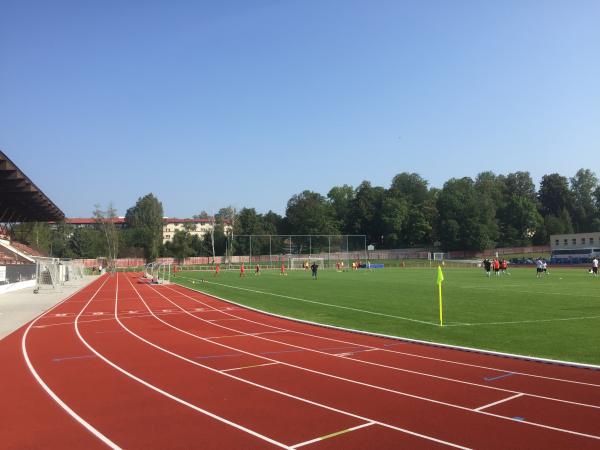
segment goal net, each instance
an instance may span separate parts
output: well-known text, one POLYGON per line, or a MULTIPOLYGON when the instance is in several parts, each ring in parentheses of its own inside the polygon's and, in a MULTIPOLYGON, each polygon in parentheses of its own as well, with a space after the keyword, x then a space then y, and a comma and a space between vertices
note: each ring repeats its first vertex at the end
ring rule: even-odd
POLYGON ((172 263, 150 263, 145 265, 144 270, 144 277, 148 279, 153 283, 158 284, 166 284, 170 283, 172 271, 172 263))
POLYGON ((441 252, 437 252, 433 253, 429 253, 429 259, 435 261, 443 261, 445 258, 445 253, 441 252))
POLYGON ((85 271, 84 267, 83 262, 74 260, 59 260, 58 267, 59 279, 61 284, 74 285, 79 284, 84 277, 85 271))
POLYGON ((59 259, 55 258, 44 258, 40 257, 36 259, 36 284, 34 292, 37 293, 43 290, 56 290, 60 287, 59 266, 59 259))
POLYGON ((293 257, 289 259, 289 266, 287 266, 291 269, 304 269, 309 270, 313 263, 315 263, 321 268, 325 268, 325 258, 321 257, 293 257))
POLYGON ((83 261, 54 258, 36 257, 36 284, 34 292, 39 292, 42 290, 58 290, 62 285, 71 286, 81 284, 85 274, 85 269, 83 261))
POLYGON ((300 268, 305 261, 318 261, 319 268, 331 268, 343 262, 347 268, 352 261, 364 261, 368 260, 366 235, 316 235, 236 235, 228 240, 227 253, 224 260, 231 269, 231 264, 238 265, 242 263, 259 264, 263 267, 279 268, 282 263, 287 263, 290 269, 300 268), (293 259, 297 260, 292 263, 293 259))

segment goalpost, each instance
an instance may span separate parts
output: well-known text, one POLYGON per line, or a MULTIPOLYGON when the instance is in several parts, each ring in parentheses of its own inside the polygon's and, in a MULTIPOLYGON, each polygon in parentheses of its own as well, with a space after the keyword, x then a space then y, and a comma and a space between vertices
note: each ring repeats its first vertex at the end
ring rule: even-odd
POLYGON ((58 262, 60 261, 56 258, 36 257, 36 284, 34 289, 34 293, 38 293, 42 290, 52 290, 56 291, 60 286, 59 275, 59 267, 58 262))
POLYGON ((436 252, 432 254, 433 258, 431 258, 435 261, 442 261, 446 258, 444 256, 445 254, 440 252, 436 252))
POLYGON ((309 265, 315 260, 321 269, 334 268, 336 264, 342 262, 348 267, 353 260, 368 260, 367 239, 366 235, 235 235, 229 234, 227 238, 227 253, 224 260, 229 266, 244 263, 252 265, 258 264, 265 268, 271 268, 278 269, 282 263, 287 263, 290 269, 302 268, 305 262, 309 260, 309 265))
POLYGON ((432 267, 432 261, 441 261, 443 265, 445 259, 444 255, 446 254, 442 252, 434 252, 432 253, 428 253, 428 258, 430 267, 432 267))
POLYGON ((85 270, 83 262, 75 260, 59 260, 59 278, 62 284, 78 284, 80 280, 84 279, 85 270))
POLYGON ((78 285, 84 277, 85 271, 84 265, 82 261, 45 257, 36 257, 36 281, 34 293, 38 293, 43 290, 52 291, 50 290, 58 291, 62 285, 78 285))
POLYGON ((325 258, 321 257, 290 257, 288 266, 290 270, 304 269, 305 268, 310 269, 313 263, 317 264, 319 268, 325 268, 325 258))
POLYGON ((158 263, 155 262, 144 265, 144 277, 148 279, 153 283, 158 284, 169 284, 171 280, 172 268, 172 263, 158 263))

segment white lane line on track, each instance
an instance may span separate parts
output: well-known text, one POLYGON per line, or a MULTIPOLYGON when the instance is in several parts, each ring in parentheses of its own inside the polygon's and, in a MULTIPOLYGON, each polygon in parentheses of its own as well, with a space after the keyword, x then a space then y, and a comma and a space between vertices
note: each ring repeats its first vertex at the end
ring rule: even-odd
MULTIPOLYGON (((39 318, 53 310, 84 289, 82 288, 53 307, 31 322, 24 333, 21 344, 23 356, 30 371, 38 383, 51 398, 66 412, 81 425, 106 445, 112 449, 119 450, 120 448, 117 444, 112 441, 86 421, 58 397, 41 378, 33 366, 29 358, 26 347, 26 342, 29 331, 39 318)), ((93 299, 108 280, 108 276, 91 297, 93 299)))
POLYGON ((292 449, 296 449, 305 446, 331 438, 354 431, 370 426, 375 425, 375 422, 366 422, 368 423, 361 424, 351 428, 346 429, 310 440, 296 444, 291 446, 292 449))
POLYGON ((524 395, 525 394, 518 394, 491 403, 484 405, 474 409, 476 411, 480 411, 505 402, 518 398, 524 395))
POLYGON ((221 319, 210 319, 206 321, 209 322, 214 322, 225 321, 229 321, 242 320, 238 318, 223 318, 221 319))
MULTIPOLYGON (((123 374, 150 389, 166 397, 194 410, 235 428, 274 445, 281 448, 289 449, 288 446, 270 438, 217 415, 186 401, 159 388, 129 372, 113 362, 100 353, 87 342, 80 333, 78 321, 79 315, 75 318, 75 330, 77 335, 81 341, 86 347, 107 364, 123 374)), ((126 330, 128 330, 119 320, 117 311, 118 303, 119 274, 117 274, 116 280, 114 317, 119 324, 126 330)), ((92 297, 84 306, 82 311, 86 309, 93 299, 92 297)))
MULTIPOLYGON (((475 411, 471 408, 466 407, 416 395, 350 379, 292 364, 276 360, 239 349, 214 341, 210 341, 217 345, 233 350, 253 356, 259 357, 270 361, 279 362, 283 365, 295 368, 335 379, 337 379, 391 393, 422 400, 455 408, 506 420, 512 421, 511 418, 485 411, 475 411)), ((592 435, 566 429, 551 426, 529 421, 523 421, 519 423, 527 424, 532 426, 580 436, 597 440, 600 440, 600 436, 592 435)), ((176 327, 160 319, 159 320, 182 333, 187 334, 198 339, 205 340, 202 337, 176 327)), ((183 310, 183 308, 172 301, 157 290, 153 289, 173 305, 183 310)), ((567 401, 543 397, 540 398, 555 400, 559 402, 572 403, 567 401)), ((232 331, 235 331, 223 325, 213 324, 232 331)), ((191 316, 195 317, 199 320, 206 322, 206 320, 197 317, 190 313, 191 316)), ((581 404, 581 406, 596 407, 592 405, 581 404)), ((527 396, 537 397, 532 394, 526 394, 527 396)), ((515 393, 514 391, 506 391, 508 392, 515 393)), ((202 303, 201 301, 196 300, 197 302, 202 303)))
MULTIPOLYGON (((312 322, 267 312, 244 305, 239 304, 231 300, 219 297, 212 294, 201 292, 185 286, 176 285, 184 289, 220 300, 227 303, 242 307, 241 309, 245 309, 269 316, 292 321, 329 329, 336 331, 355 331, 325 324, 312 322)), ((384 348, 380 348, 380 350, 391 353, 423 359, 468 367, 472 367, 501 372, 506 372, 506 369, 497 368, 427 356, 414 353, 406 352, 384 348)), ((511 372, 523 376, 588 386, 596 387, 600 387, 600 384, 591 383, 530 373, 511 370, 511 372)), ((349 341, 292 330, 288 330, 290 332, 322 339, 353 345, 369 347, 363 344, 357 344, 349 341)), ((384 336, 373 333, 358 331, 366 336, 373 337, 382 337, 390 339, 397 339, 398 345, 403 344, 411 344, 413 340, 392 336, 384 336)), ((527 360, 517 355, 510 355, 504 354, 501 356, 514 356, 521 361, 527 362, 527 360)), ((496 354, 483 351, 481 354, 485 356, 499 356, 496 354)), ((435 346, 438 343, 432 342, 418 342, 422 344, 435 346)), ((262 325, 286 331, 285 329, 266 324, 262 325)), ((440 344, 443 348, 452 349, 452 347, 444 344, 440 344)), ((258 323, 249 319, 244 319, 251 322, 258 323)), ((192 280, 185 277, 180 277, 187 280, 192 280)), ((186 295, 177 290, 173 291, 186 295)))
MULTIPOLYGON (((227 338, 242 337, 247 336, 244 334, 236 334, 232 335, 214 336, 206 337, 206 339, 222 339, 227 338)), ((250 334, 256 336, 266 334, 282 333, 282 331, 267 331, 269 332, 265 332, 249 333, 250 334)))
MULTIPOLYGON (((37 325, 32 328, 40 329, 57 326, 64 325, 74 325, 74 319, 73 321, 56 323, 44 325, 37 325)), ((96 319, 83 320, 79 320, 79 323, 89 323, 107 321, 112 321, 115 319, 111 317, 110 318, 96 319)), ((122 317, 122 320, 132 319, 147 318, 153 316, 150 314, 138 314, 126 317, 122 317)), ((180 311, 170 313, 156 313, 160 316, 179 315, 183 315, 184 313, 180 311)))
MULTIPOLYGON (((381 349, 375 348, 369 348, 369 349, 350 351, 352 352, 338 353, 332 353, 337 356, 347 357, 352 356, 358 353, 364 353, 369 352, 378 351, 381 349)), ((355 360, 351 358, 350 358, 346 358, 348 359, 355 360)))
POLYGON ((251 368, 261 367, 279 364, 280 363, 272 362, 268 362, 270 363, 258 364, 252 365, 239 367, 235 368, 225 369, 219 370, 222 372, 228 372, 251 368))
MULTIPOLYGON (((261 336, 254 336, 258 339, 276 343, 316 353, 345 359, 364 364, 413 374, 477 387, 485 389, 514 394, 526 394, 532 397, 585 407, 600 409, 600 405, 595 405, 550 397, 518 391, 510 389, 456 379, 408 369, 401 368, 384 364, 353 358, 351 356, 353 352, 344 352, 336 354, 297 345, 261 336)), ((172 291, 201 304, 205 303, 177 290, 167 287, 172 291)), ((227 312, 221 312, 223 314, 258 324, 261 323, 239 317, 227 312)), ((243 332, 223 325, 213 324, 233 332, 243 332)), ((370 346, 367 350, 376 349, 370 346)), ((286 330, 279 327, 277 328, 281 330, 286 330)), ((193 317, 197 317, 192 314, 193 317)))
MULTIPOLYGON (((377 421, 346 411, 342 410, 326 405, 301 397, 263 385, 218 370, 187 358, 157 345, 138 335, 121 324, 128 332, 143 342, 174 357, 192 364, 252 386, 303 402, 367 422, 373 422, 384 427, 442 444, 456 448, 465 449, 469 448, 463 446, 405 429, 400 427, 377 421)), ((230 347, 216 342, 207 340, 194 334, 178 328, 161 319, 159 316, 153 316, 160 322, 180 332, 216 345, 228 348, 230 347)), ((141 300, 152 315, 151 310, 146 302, 131 281, 128 279, 131 285, 138 295, 141 300)), ((277 363, 280 362, 265 357, 252 354, 248 352, 240 351, 240 353, 244 353, 277 363)), ((167 299, 170 302, 179 308, 179 306, 167 299)))

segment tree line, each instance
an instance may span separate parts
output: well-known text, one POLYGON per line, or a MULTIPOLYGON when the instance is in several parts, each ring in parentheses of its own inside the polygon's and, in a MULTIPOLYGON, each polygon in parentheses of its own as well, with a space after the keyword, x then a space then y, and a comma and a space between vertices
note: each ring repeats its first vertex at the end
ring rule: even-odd
POLYGON ((488 171, 480 173, 475 177, 451 178, 440 188, 430 187, 428 181, 415 173, 400 173, 392 179, 389 187, 375 186, 366 180, 355 187, 346 184, 332 187, 326 195, 307 190, 292 196, 288 201, 283 216, 271 211, 260 213, 250 206, 237 210, 231 206, 221 208, 213 218, 203 211, 193 217, 207 219, 214 224, 213 232, 200 237, 190 233, 192 226, 174 233, 171 240, 163 245, 162 234, 163 206, 152 193, 142 197, 126 212, 124 229, 117 229, 111 221, 116 214, 111 204, 105 210, 97 206, 93 213, 97 223, 94 228, 75 228, 67 224, 22 223, 14 227, 13 231, 17 239, 56 256, 84 258, 110 254, 120 257, 144 257, 151 260, 159 256, 178 257, 223 255, 227 250, 233 254, 248 254, 247 244, 238 241, 233 249, 224 232, 225 227, 230 224, 234 235, 283 234, 365 234, 368 242, 378 248, 424 247, 440 251, 461 250, 482 250, 495 247, 548 244, 550 234, 600 231, 600 188, 596 174, 588 169, 581 169, 572 177, 568 178, 557 173, 543 175, 537 190, 529 172, 520 171, 503 175, 488 171))

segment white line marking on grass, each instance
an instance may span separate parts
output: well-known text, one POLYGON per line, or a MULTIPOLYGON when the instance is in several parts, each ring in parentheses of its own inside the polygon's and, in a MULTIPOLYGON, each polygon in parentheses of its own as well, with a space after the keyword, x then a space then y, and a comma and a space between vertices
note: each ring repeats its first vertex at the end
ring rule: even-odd
MULTIPOLYGON (((364 364, 398 371, 432 378, 472 386, 503 392, 515 394, 525 394, 516 390, 498 387, 480 383, 471 382, 414 370, 406 369, 370 361, 362 360, 350 357, 353 352, 329 353, 322 350, 313 349, 261 336, 252 336, 262 340, 281 344, 287 346, 307 351, 329 356, 337 357, 364 364)), ((564 403, 593 408, 600 409, 600 405, 593 405, 534 394, 527 394, 532 397, 564 403)), ((172 291, 184 296, 201 304, 205 304, 203 302, 174 289, 170 288, 172 291)), ((242 331, 222 325, 213 324, 230 331, 243 333, 242 331)), ((223 314, 236 317, 232 314, 224 312, 223 314)), ((198 320, 205 320, 190 314, 198 320)), ((251 336, 247 333, 246 336, 251 336)), ((171 302, 175 305, 177 303, 171 302)), ((371 349, 376 350, 376 348, 371 349)))
MULTIPOLYGON (((504 285, 503 288, 506 289, 505 293, 522 293, 526 294, 547 295, 570 296, 592 298, 600 298, 600 296, 594 295, 574 293, 563 293, 559 292, 539 291, 517 290, 511 290, 510 287, 515 285, 504 285)), ((484 286, 456 286, 460 289, 473 289, 495 291, 497 292, 497 289, 484 286)))
POLYGON ((520 393, 520 394, 515 395, 490 403, 474 409, 476 411, 481 411, 488 408, 520 397, 524 395, 525 394, 520 393))
MULTIPOLYGON (((28 355, 26 342, 28 334, 33 325, 44 315, 48 313, 64 303, 69 299, 85 288, 82 288, 71 295, 31 322, 24 333, 21 342, 22 353, 24 357, 27 366, 38 383, 53 400, 76 421, 85 428, 97 438, 109 447, 116 450, 121 449, 118 445, 112 441, 86 421, 58 397, 42 379, 33 366, 28 355)), ((108 276, 91 297, 93 299, 108 280, 108 276)))
MULTIPOLYGON (((416 319, 399 316, 361 309, 338 305, 312 300, 295 297, 252 289, 239 287, 205 280, 205 283, 218 285, 235 289, 266 295, 274 296, 308 303, 317 304, 334 308, 349 310, 362 313, 380 316, 393 318, 401 320, 413 322, 439 327, 439 324, 435 322, 424 321, 416 319)), ((188 280, 189 278, 180 277, 188 280)))
POLYGON ((588 316, 565 318, 539 319, 512 321, 484 322, 468 323, 451 323, 444 325, 450 327, 475 326, 496 325, 519 324, 528 324, 532 323, 553 322, 568 321, 581 320, 585 320, 600 319, 600 315, 596 316, 588 316))
MULTIPOLYGON (((218 345, 242 353, 272 361, 281 363, 281 365, 287 366, 311 373, 313 373, 334 379, 345 381, 350 383, 383 391, 436 404, 447 406, 454 408, 478 413, 501 419, 513 420, 504 416, 483 411, 475 411, 470 408, 438 400, 388 388, 363 382, 300 366, 282 361, 275 360, 270 358, 249 352, 214 341, 208 341, 218 345)), ((533 422, 527 421, 523 421, 522 423, 541 428, 550 429, 568 434, 577 435, 598 440, 600 440, 600 436, 592 435, 533 422)), ((183 333, 204 341, 202 337, 176 327, 158 318, 157 319, 169 326, 183 333)), ((594 405, 580 404, 574 402, 533 395, 529 395, 533 397, 537 397, 594 408, 600 408, 594 405)), ((175 306, 184 311, 185 309, 161 293, 156 291, 165 299, 175 306)), ((513 393, 517 392, 484 385, 480 385, 481 387, 494 389, 513 393)), ((201 304, 203 303, 173 289, 169 288, 170 290, 190 298, 201 304)), ((193 317, 204 322, 207 321, 190 313, 189 314, 193 317)), ((213 324, 226 329, 233 330, 223 325, 213 324)), ((467 384, 476 384, 456 380, 452 380, 467 384)), ((428 375, 435 378, 444 378, 432 375, 428 375)), ((388 426, 390 426, 381 422, 376 422, 388 426)), ((269 340, 266 337, 261 339, 269 340)), ((325 353, 330 356, 336 356, 329 354, 325 353)), ((396 369, 401 370, 405 371, 405 369, 396 369)), ((289 345, 295 347, 294 345, 288 344, 289 345)), ((364 362, 360 360, 355 361, 364 362)))
MULTIPOLYGON (((289 449, 288 446, 247 428, 208 411, 199 407, 165 391, 127 371, 100 353, 89 344, 83 337, 80 332, 78 324, 78 319, 81 315, 81 311, 75 320, 75 330, 77 335, 81 341, 86 347, 107 364, 123 374, 150 389, 174 401, 219 421, 279 447, 289 449)), ((126 330, 128 330, 120 321, 118 317, 118 298, 119 274, 116 278, 115 301, 114 316, 117 322, 126 330)), ((85 305, 82 310, 86 309, 93 299, 92 297, 85 305)))
MULTIPOLYGON (((189 359, 179 354, 170 351, 153 343, 138 335, 121 324, 124 329, 143 342, 172 356, 197 366, 202 367, 208 370, 250 385, 290 398, 335 412, 367 422, 373 422, 384 427, 456 448, 465 449, 469 449, 463 446, 405 429, 397 426, 374 420, 346 411, 326 405, 263 385, 259 384, 213 368, 189 359)), ((203 340, 228 349, 234 349, 232 347, 209 340, 177 327, 163 320, 157 316, 153 316, 160 322, 173 329, 197 339, 203 340)), ((269 361, 293 367, 301 368, 262 356, 239 350, 239 352, 269 361)), ((130 282, 133 288, 150 313, 154 315, 141 295, 134 285, 130 282)), ((184 309, 163 295, 159 294, 179 309, 184 309)), ((343 378, 330 375, 326 375, 330 377, 345 380, 343 378)), ((455 406, 458 408, 470 411, 472 409, 455 406)), ((319 373, 308 369, 302 369, 311 372, 319 373)), ((188 313, 199 320, 206 321, 188 313)), ((440 403, 434 400, 430 400, 435 403, 440 403)), ((504 419, 503 415, 499 417, 504 419)))
POLYGON ((280 363, 274 362, 270 362, 268 363, 251 365, 234 368, 226 369, 222 369, 221 372, 227 372, 234 371, 251 368, 261 367, 279 364, 280 363))
POLYGON ((366 422, 368 423, 361 424, 351 428, 346 429, 316 438, 311 440, 296 444, 291 446, 292 449, 296 449, 308 445, 324 440, 338 436, 344 434, 376 424, 375 422, 366 422))

